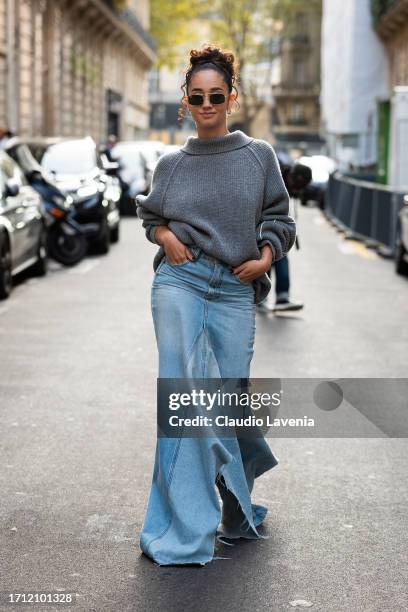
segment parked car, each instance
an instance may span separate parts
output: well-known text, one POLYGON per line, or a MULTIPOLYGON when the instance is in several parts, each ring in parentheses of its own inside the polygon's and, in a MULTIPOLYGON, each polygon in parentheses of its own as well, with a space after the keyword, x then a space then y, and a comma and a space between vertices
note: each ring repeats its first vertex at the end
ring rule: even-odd
POLYGON ((408 196, 404 196, 404 204, 399 213, 399 225, 395 254, 395 268, 397 273, 408 277, 408 196))
POLYGON ((28 146, 16 137, 7 142, 6 152, 19 166, 28 182, 34 190, 38 192, 42 199, 46 213, 48 241, 48 255, 63 265, 72 266, 80 262, 86 254, 88 249, 88 233, 92 235, 94 224, 90 224, 90 228, 84 224, 80 224, 75 220, 76 212, 72 197, 63 193, 56 184, 52 177, 34 158, 28 146))
POLYGON ((34 157, 48 173, 52 174, 57 185, 62 192, 72 197, 76 211, 75 220, 81 224, 86 224, 89 230, 90 224, 94 224, 94 231, 88 235, 90 245, 93 250, 103 254, 109 252, 110 244, 119 240, 120 218, 119 203, 121 192, 119 182, 115 175, 117 170, 116 164, 114 170, 110 163, 102 158, 97 149, 96 143, 89 136, 81 139, 34 139, 26 141, 34 157))
POLYGON ((153 171, 156 164, 160 156, 164 153, 166 145, 163 142, 154 140, 138 140, 132 142, 138 146, 141 154, 146 163, 147 169, 153 171))
POLYGON ((148 169, 153 170, 159 158, 164 152, 166 146, 163 142, 154 140, 141 140, 139 141, 134 141, 140 148, 141 153, 145 160, 147 165, 148 169))
POLYGON ((138 142, 128 141, 117 143, 111 150, 112 159, 116 159, 119 165, 118 174, 122 189, 122 194, 120 202, 120 210, 121 214, 125 214, 136 215, 136 196, 140 194, 146 195, 149 189, 151 177, 146 159, 141 152, 141 148, 138 142))
POLYGON ((325 207, 324 198, 328 183, 330 174, 336 169, 336 163, 330 158, 323 155, 312 155, 310 156, 302 156, 296 159, 296 163, 299 163, 309 167, 312 172, 312 180, 304 191, 301 200, 302 205, 306 206, 309 201, 315 201, 322 210, 325 207))
POLYGON ((47 233, 45 217, 45 212, 41 198, 38 193, 30 187, 18 165, 4 152, 0 152, 0 299, 6 299, 11 293, 13 276, 23 271, 29 269, 32 274, 42 276, 47 273, 47 233))

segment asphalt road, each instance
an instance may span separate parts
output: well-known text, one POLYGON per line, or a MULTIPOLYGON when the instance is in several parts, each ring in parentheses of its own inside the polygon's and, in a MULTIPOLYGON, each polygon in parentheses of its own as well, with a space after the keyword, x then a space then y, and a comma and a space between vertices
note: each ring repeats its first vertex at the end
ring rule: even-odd
MULTIPOLYGON (((320 612, 379 612, 408 610, 407 473, 408 439, 388 438, 379 430, 370 437, 277 438, 268 440, 281 463, 256 481, 253 499, 270 507, 262 532, 270 537, 260 542, 242 540, 234 546, 218 545, 217 552, 228 559, 214 561, 203 567, 158 567, 143 555, 137 545, 151 479, 155 438, 156 348, 149 303, 153 256, 157 247, 147 242, 138 219, 122 219, 122 237, 107 256, 89 257, 74 269, 66 269, 51 261, 47 278, 18 281, 10 299, 0 303, 1 533, 0 558, 2 592, 52 591, 78 593, 76 605, 67 609, 101 612, 160 611, 281 611, 304 606, 320 612)), ((305 300, 305 310, 289 315, 258 314, 252 377, 357 378, 394 378, 406 376, 408 280, 394 274, 392 263, 341 237, 316 209, 299 209, 298 227, 301 249, 289 253, 293 298, 305 300)), ((1 610, 25 610, 28 606, 2 605, 1 610)), ((64 609, 68 606, 36 606, 36 610, 64 609)))

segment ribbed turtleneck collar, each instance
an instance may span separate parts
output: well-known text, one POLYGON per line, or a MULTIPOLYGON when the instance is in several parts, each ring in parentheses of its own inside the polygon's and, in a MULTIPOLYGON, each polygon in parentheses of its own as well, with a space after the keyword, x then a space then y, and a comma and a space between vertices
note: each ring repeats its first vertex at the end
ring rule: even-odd
POLYGON ((193 136, 189 136, 181 149, 187 153, 197 155, 201 154, 220 153, 240 148, 250 143, 253 139, 240 130, 237 130, 221 136, 206 138, 201 138, 193 136))

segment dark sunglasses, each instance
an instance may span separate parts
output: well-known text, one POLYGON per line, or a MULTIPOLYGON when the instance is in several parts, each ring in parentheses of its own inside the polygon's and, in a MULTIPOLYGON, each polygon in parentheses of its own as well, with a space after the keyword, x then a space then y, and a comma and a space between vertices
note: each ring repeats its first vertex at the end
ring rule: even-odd
MULTIPOLYGON (((211 104, 220 104, 224 103, 226 98, 223 93, 209 93, 209 99, 211 104)), ((188 100, 191 105, 199 106, 203 104, 204 100, 204 94, 193 94, 188 96, 188 100)))

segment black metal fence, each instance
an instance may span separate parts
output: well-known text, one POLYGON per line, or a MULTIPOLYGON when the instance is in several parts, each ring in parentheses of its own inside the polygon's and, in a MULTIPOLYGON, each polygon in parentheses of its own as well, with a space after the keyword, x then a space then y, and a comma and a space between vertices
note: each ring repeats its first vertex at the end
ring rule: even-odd
POLYGON ((395 253, 395 247, 398 228, 398 213, 403 205, 403 199, 406 192, 397 191, 387 186, 347 177, 336 171, 330 177, 325 200, 325 214, 338 228, 346 233, 346 237, 361 240, 369 247, 377 249, 381 255, 393 257, 395 253))

